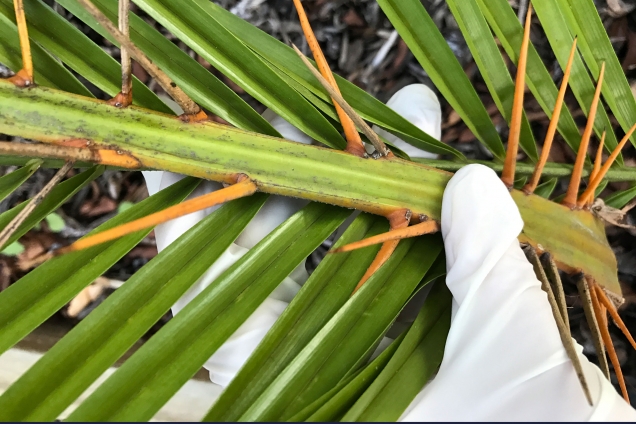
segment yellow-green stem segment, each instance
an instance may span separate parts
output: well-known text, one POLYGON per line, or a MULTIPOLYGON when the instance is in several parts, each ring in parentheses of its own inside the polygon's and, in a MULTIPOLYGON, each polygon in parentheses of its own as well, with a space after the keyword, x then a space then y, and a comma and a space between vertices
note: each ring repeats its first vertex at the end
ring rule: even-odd
MULTIPOLYGON (((0 81, 0 132, 47 142, 59 142, 70 139, 85 139, 101 147, 125 152, 135 157, 143 167, 155 168, 203 178, 231 183, 236 174, 247 174, 256 184, 259 191, 322 202, 384 215, 398 209, 410 209, 416 220, 423 215, 435 220, 440 220, 442 193, 452 174, 427 166, 398 159, 386 160, 365 159, 334 150, 295 143, 212 123, 185 123, 173 117, 134 107, 118 109, 98 101, 42 87, 21 89, 6 81, 0 81)), ((603 223, 587 211, 574 211, 540 197, 512 190, 513 198, 519 207, 525 224, 520 240, 531 244, 540 251, 549 251, 562 269, 584 272, 612 292, 620 294, 615 258, 606 240, 603 223)))

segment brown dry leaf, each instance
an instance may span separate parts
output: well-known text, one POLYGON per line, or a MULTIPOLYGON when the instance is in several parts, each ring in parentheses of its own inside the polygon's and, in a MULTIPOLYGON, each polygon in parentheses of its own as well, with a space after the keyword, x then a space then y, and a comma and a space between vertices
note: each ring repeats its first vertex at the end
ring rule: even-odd
POLYGON ((7 258, 0 258, 0 292, 8 288, 11 282, 12 268, 9 263, 10 260, 7 258))
POLYGON ((132 64, 131 66, 133 75, 138 78, 141 82, 146 83, 147 83, 149 79, 149 75, 143 67, 139 64, 136 61, 132 60, 132 64))
POLYGON ((231 88, 235 93, 240 94, 245 94, 245 90, 239 86, 233 81, 225 76, 222 77, 223 82, 231 88))
POLYGON ((59 242, 59 236, 53 233, 38 231, 31 231, 20 238, 20 242, 24 247, 25 250, 16 257, 17 261, 17 266, 20 270, 25 271, 35 266, 33 260, 39 257, 50 250, 53 245, 59 242))
POLYGON ((156 245, 151 246, 147 246, 143 245, 143 246, 138 245, 133 249, 129 252, 127 256, 132 257, 138 257, 146 259, 151 259, 155 257, 158 253, 156 245))
POLYGON ((89 217, 93 217, 109 213, 117 209, 117 202, 110 198, 106 196, 102 196, 96 201, 86 201, 80 206, 79 213, 84 216, 89 217))
POLYGON ((364 27, 365 23, 364 19, 357 13, 355 9, 351 8, 346 12, 342 18, 342 20, 347 26, 354 27, 364 27))
POLYGON ((110 279, 106 278, 102 276, 97 278, 93 283, 86 287, 70 301, 64 313, 69 317, 74 318, 92 302, 98 298, 102 294, 105 289, 110 287, 110 279))
POLYGON ((453 126, 461 121, 461 117, 460 116, 456 111, 453 110, 449 113, 448 118, 444 124, 442 125, 442 129, 445 129, 449 127, 453 126))
POLYGON ((460 134, 457 140, 461 143, 469 142, 475 139, 475 137, 471 130, 469 128, 465 128, 460 134))

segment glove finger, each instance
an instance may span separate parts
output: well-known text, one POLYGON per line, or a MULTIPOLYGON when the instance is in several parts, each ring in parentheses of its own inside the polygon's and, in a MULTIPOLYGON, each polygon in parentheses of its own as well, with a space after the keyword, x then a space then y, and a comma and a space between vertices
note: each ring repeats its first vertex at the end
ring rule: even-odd
MULTIPOLYGON (((438 98, 430 88, 423 84, 412 84, 402 88, 393 95, 387 103, 387 106, 399 114, 411 123, 434 138, 440 141, 441 135, 441 107, 438 98)), ((437 154, 431 153, 411 145, 387 131, 374 124, 373 130, 394 145, 406 153, 412 158, 437 158, 437 154)))
MULTIPOLYGON (((424 391, 405 419, 474 420, 533 420, 588 419, 594 410, 588 405, 573 367, 562 345, 547 297, 519 245, 517 238, 523 226, 520 214, 507 189, 492 170, 480 165, 470 165, 459 171, 450 181, 444 194, 442 210, 442 228, 447 258, 447 284, 454 297, 452 323, 439 373, 424 391)), ((581 361, 595 400, 599 399, 599 372, 580 354, 581 361)))
POLYGON ((468 165, 457 172, 451 179, 444 192, 442 207, 442 232, 446 252, 447 270, 447 284, 456 302, 461 303, 468 294, 470 289, 475 290, 508 248, 517 238, 524 225, 519 212, 507 189, 492 170, 482 165, 468 165))

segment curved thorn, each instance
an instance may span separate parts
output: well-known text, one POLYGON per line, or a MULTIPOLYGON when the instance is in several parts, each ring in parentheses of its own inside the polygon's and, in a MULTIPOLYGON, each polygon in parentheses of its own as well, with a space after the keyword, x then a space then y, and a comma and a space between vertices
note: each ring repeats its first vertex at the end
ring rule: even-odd
POLYGON ((81 239, 70 245, 60 249, 55 252, 56 256, 74 251, 82 250, 126 235, 135 232, 152 227, 159 224, 232 200, 254 194, 257 189, 256 184, 248 178, 244 178, 235 184, 223 189, 206 194, 170 207, 164 210, 110 229, 86 238, 81 239))
POLYGON ((536 165, 529 183, 522 189, 528 194, 533 193, 539 182, 545 163, 547 162, 551 147, 558 125, 559 119, 568 85, 572 66, 576 51, 577 38, 575 38, 572 46, 559 91, 558 95, 543 146, 540 158, 536 165))
POLYGON ((604 313, 598 299, 596 290, 594 287, 597 283, 591 282, 590 292, 594 310, 598 323, 599 321, 600 332, 618 381, 624 399, 629 403, 629 398, 622 370, 607 326, 607 322, 604 316, 604 313))
POLYGON ((577 154, 575 163, 566 195, 561 203, 567 207, 574 208, 577 204, 577 197, 586 156, 590 138, 593 130, 596 113, 600 98, 604 75, 605 67, 605 63, 603 63, 600 72, 595 92, 588 117, 587 123, 585 128, 577 154))
POLYGON ((596 285, 595 287, 597 296, 601 304, 603 304, 608 311, 613 320, 616 325, 622 332, 628 340, 634 349, 636 350, 636 342, 627 328, 617 311, 614 305, 611 301, 607 296, 600 286, 596 285))
MULTIPOLYGON (((299 16, 300 23, 304 34, 321 74, 328 82, 332 88, 340 94, 339 88, 312 29, 300 0, 293 0, 296 9, 299 16)), ((332 98, 337 113, 343 128, 347 142, 347 146, 346 151, 360 157, 364 157, 366 153, 360 136, 353 122, 338 103, 332 98)))
POLYGON ((518 64, 515 82, 515 88, 511 120, 506 156, 502 173, 501 179, 508 188, 513 188, 515 171, 523 112, 523 106, 525 86, 525 77, 531 25, 532 7, 531 2, 528 6, 525 23, 524 32, 518 64))
POLYGON ((581 196, 581 198, 585 199, 589 196, 593 196, 593 194, 615 160, 618 156, 620 152, 636 129, 636 124, 634 124, 619 143, 610 155, 595 177, 585 191, 581 196))
POLYGON ((408 227, 394 230, 345 245, 327 252, 330 253, 337 253, 348 252, 373 245, 393 240, 399 240, 407 238, 414 237, 439 231, 439 224, 435 221, 427 221, 408 227))

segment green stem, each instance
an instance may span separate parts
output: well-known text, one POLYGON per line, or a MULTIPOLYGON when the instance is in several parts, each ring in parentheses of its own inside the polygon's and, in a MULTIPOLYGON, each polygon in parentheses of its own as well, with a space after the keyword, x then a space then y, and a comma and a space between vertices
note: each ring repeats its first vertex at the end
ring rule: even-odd
MULTIPOLYGON (((490 161, 478 160, 469 160, 465 162, 456 162, 443 160, 425 159, 417 158, 413 161, 439 169, 451 172, 455 172, 468 164, 476 163, 485 165, 498 172, 502 172, 503 164, 495 163, 490 161)), ((636 168, 620 167, 614 167, 609 170, 605 178, 610 181, 636 181, 636 168)), ((553 177, 570 177, 573 165, 568 164, 554 163, 548 162, 545 166, 542 176, 550 178, 553 177)), ((516 168, 516 174, 519 176, 527 176, 532 174, 534 170, 534 164, 517 163, 516 168)), ((584 167, 583 177, 589 176, 592 166, 591 165, 584 167)))

